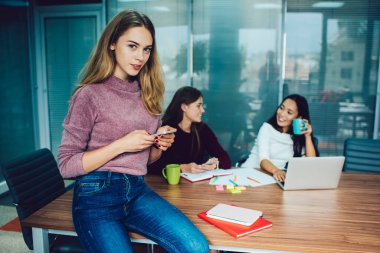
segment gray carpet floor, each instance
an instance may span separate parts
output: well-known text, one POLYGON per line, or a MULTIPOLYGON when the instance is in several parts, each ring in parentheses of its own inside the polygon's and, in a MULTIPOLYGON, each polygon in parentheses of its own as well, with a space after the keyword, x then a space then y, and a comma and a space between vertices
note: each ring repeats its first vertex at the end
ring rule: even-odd
MULTIPOLYGON (((23 240, 22 233, 16 232, 12 232, 4 231, 0 230, 0 253, 27 253, 32 252, 27 247, 23 240)), ((14 207, 6 206, 0 206, 0 226, 4 225, 10 221, 17 217, 16 209, 14 207)))

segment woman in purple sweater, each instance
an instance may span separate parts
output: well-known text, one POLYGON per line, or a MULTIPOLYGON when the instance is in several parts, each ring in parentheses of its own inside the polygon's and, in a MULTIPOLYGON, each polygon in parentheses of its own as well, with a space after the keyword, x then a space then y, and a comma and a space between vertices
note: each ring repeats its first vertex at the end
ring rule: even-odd
POLYGON ((76 177, 73 198, 73 222, 80 241, 87 252, 125 253, 133 251, 128 232, 136 232, 158 243, 168 252, 209 252, 208 241, 185 215, 150 189, 144 182, 147 164, 154 161, 173 144, 174 134, 170 134, 156 137, 151 134, 174 129, 169 126, 160 127, 159 114, 163 111, 161 107, 164 89, 157 53, 154 27, 148 17, 138 12, 130 10, 120 13, 112 19, 105 29, 89 61, 84 69, 81 81, 71 98, 69 110, 63 124, 64 130, 58 156, 61 174, 66 178, 76 177))
POLYGON ((161 170, 168 164, 174 163, 179 164, 182 172, 199 173, 205 170, 211 170, 218 167, 223 168, 231 168, 231 162, 227 152, 222 148, 213 132, 206 124, 201 121, 201 116, 205 111, 203 105, 203 100, 201 92, 195 88, 187 86, 181 88, 176 92, 163 117, 163 123, 178 129, 175 135, 175 141, 169 150, 162 154, 161 158, 152 164, 148 166, 148 173, 157 174, 161 174, 161 170))

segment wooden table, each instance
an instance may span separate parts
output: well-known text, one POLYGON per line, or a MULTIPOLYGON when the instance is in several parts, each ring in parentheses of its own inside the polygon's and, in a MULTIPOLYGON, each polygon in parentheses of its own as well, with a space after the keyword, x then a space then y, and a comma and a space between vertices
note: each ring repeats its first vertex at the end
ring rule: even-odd
MULTIPOLYGON (((146 181, 156 192, 183 211, 207 237, 211 248, 243 252, 273 252, 282 251, 305 252, 380 252, 380 174, 353 174, 343 173, 338 189, 326 190, 282 191, 276 184, 248 189, 240 194, 233 194, 226 192, 217 192, 213 186, 208 185, 208 181, 190 183, 182 179, 179 185, 173 186, 166 184, 162 177, 154 176, 147 176, 146 181), (264 212, 264 217, 273 222, 273 227, 238 239, 231 236, 197 217, 197 213, 209 209, 219 202, 260 210, 264 212)), ((33 232, 35 252, 46 252, 47 233, 68 234, 75 235, 71 217, 71 202, 72 192, 70 191, 63 195, 23 221, 23 224, 33 227, 33 232)), ((153 243, 137 235, 131 234, 138 242, 153 243)))

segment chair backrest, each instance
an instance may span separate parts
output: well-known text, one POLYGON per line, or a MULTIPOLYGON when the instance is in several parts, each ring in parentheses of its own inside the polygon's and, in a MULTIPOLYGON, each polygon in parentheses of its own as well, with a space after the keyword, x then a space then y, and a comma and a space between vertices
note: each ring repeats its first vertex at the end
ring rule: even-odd
MULTIPOLYGON (((20 220, 24 219, 65 192, 65 188, 63 179, 58 169, 57 162, 49 149, 40 149, 11 161, 1 166, 2 172, 6 181, 20 220)), ((23 237, 29 249, 33 249, 32 232, 31 228, 29 227, 22 226, 23 237)))
POLYGON ((346 157, 343 169, 345 171, 368 172, 376 172, 380 173, 380 140, 366 139, 362 139, 350 138, 345 140, 344 147, 343 155, 346 157))

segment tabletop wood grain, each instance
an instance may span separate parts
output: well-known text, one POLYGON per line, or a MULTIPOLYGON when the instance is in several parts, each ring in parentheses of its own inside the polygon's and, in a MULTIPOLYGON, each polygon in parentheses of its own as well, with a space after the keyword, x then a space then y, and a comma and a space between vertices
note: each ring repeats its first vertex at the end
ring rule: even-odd
MULTIPOLYGON (((209 185, 207 181, 192 183, 182 179, 179 185, 168 185, 162 177, 146 175, 146 183, 164 198, 179 208, 205 234, 211 245, 245 248, 305 252, 380 252, 380 174, 353 174, 343 173, 338 189, 326 190, 283 191, 276 185, 269 185, 247 189, 240 194, 232 194, 226 191, 217 193, 214 186, 209 185), (209 209, 218 203, 234 204, 238 206, 259 210, 263 212, 265 218, 273 222, 274 227, 236 239, 197 217, 197 213, 209 209)), ((69 191, 23 221, 23 225, 61 230, 74 231, 71 215, 72 191, 69 191)))

